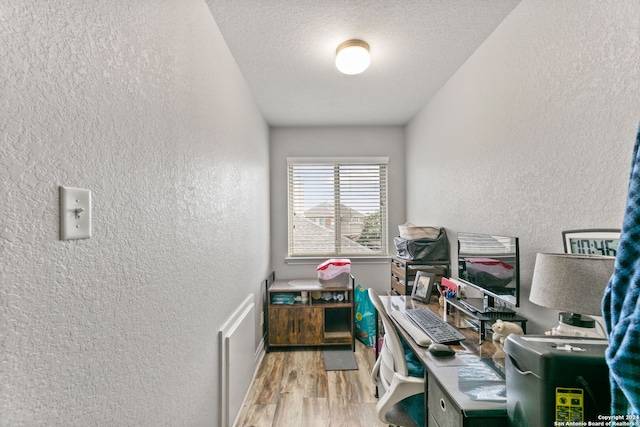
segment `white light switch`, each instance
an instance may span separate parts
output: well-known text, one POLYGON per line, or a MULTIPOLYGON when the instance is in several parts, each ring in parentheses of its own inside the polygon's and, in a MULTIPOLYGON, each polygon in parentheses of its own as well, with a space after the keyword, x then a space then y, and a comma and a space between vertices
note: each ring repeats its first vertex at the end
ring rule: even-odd
POLYGON ((60 186, 60 236, 61 240, 81 239, 91 237, 91 192, 90 190, 60 186))

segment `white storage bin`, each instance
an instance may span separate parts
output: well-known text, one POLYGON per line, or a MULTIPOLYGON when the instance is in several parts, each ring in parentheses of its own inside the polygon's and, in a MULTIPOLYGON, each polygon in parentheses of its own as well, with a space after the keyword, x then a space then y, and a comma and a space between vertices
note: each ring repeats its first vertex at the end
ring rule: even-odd
POLYGON ((351 261, 348 259, 330 259, 317 266, 318 276, 319 280, 329 280, 333 279, 339 275, 345 273, 350 274, 350 269, 351 261))

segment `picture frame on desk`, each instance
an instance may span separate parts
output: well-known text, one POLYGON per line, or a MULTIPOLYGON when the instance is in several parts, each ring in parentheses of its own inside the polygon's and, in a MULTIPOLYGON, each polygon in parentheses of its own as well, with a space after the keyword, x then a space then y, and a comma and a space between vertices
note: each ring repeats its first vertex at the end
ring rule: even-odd
POLYGON ((425 303, 429 303, 432 294, 435 281, 435 274, 424 272, 419 270, 416 274, 412 291, 411 298, 425 303))

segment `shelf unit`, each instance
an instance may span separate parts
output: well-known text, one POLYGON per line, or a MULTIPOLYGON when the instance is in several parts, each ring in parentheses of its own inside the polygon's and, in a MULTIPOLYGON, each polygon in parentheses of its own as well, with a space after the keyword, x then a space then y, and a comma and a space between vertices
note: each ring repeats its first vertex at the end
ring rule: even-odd
POLYGON ((354 277, 349 274, 343 274, 332 280, 322 281, 312 279, 276 280, 268 285, 267 294, 267 313, 266 317, 267 343, 267 351, 273 347, 312 346, 340 346, 349 345, 355 350, 354 319, 354 277), (308 299, 304 302, 300 300, 305 292, 308 299))
POLYGON ((487 332, 492 335, 491 325, 498 319, 505 321, 514 322, 520 324, 525 334, 527 319, 512 311, 506 311, 504 312, 499 310, 487 312, 482 312, 478 309, 483 306, 483 298, 466 298, 463 300, 472 306, 479 307, 475 311, 467 307, 456 298, 444 299, 444 305, 445 315, 453 315, 455 310, 463 313, 466 318, 476 322, 479 332, 479 343, 481 344, 487 337, 487 332))
POLYGON ((449 277, 450 264, 450 260, 426 261, 409 261, 396 257, 392 257, 391 262, 391 289, 392 293, 402 295, 411 295, 416 274, 419 271, 435 274, 436 278, 436 283, 440 283, 442 277, 449 277))

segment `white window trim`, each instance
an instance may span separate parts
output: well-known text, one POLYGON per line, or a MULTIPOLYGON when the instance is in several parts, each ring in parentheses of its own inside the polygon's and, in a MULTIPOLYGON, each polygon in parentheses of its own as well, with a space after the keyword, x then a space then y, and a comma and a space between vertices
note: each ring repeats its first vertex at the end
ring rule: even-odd
POLYGON ((357 156, 359 157, 287 157, 287 164, 353 164, 382 164, 389 165, 389 156, 371 157, 363 157, 357 156))
MULTIPOLYGON (((388 172, 389 156, 366 156, 346 157, 343 156, 339 157, 286 157, 288 170, 290 165, 326 165, 330 164, 337 165, 355 165, 360 164, 373 165, 377 164, 386 166, 386 178, 388 181, 388 172)), ((384 253, 369 255, 344 255, 353 260, 357 260, 361 263, 384 263, 389 261, 390 257, 386 244, 383 247, 384 253)), ((310 264, 315 263, 320 260, 325 260, 327 256, 311 255, 306 255, 294 256, 290 255, 289 243, 287 245, 287 255, 284 260, 288 264, 310 264)), ((383 236, 387 237, 388 219, 388 182, 386 182, 386 220, 382 230, 383 236)), ((287 217, 287 235, 290 231, 289 224, 290 217, 288 212, 287 217)), ((289 205, 289 182, 287 177, 287 202, 289 205)), ((290 241, 288 236, 287 242, 290 241)))

